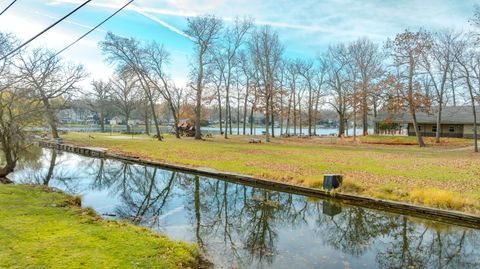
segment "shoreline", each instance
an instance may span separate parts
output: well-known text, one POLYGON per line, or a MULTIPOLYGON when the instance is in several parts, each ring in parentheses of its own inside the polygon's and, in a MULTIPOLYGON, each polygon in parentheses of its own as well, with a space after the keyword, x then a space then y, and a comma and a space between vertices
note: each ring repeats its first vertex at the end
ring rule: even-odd
POLYGON ((109 158, 139 164, 160 167, 166 169, 212 177, 224 180, 240 182, 248 185, 266 188, 308 196, 326 199, 334 199, 346 204, 359 206, 417 217, 450 223, 471 228, 480 229, 480 216, 457 211, 424 206, 408 203, 389 200, 379 199, 359 195, 343 193, 330 193, 321 189, 314 188, 296 185, 289 183, 265 179, 252 176, 215 170, 208 168, 194 167, 141 158, 133 155, 112 153, 107 148, 85 147, 64 143, 59 144, 54 142, 46 141, 38 141, 38 146, 43 147, 56 149, 96 158, 109 158))

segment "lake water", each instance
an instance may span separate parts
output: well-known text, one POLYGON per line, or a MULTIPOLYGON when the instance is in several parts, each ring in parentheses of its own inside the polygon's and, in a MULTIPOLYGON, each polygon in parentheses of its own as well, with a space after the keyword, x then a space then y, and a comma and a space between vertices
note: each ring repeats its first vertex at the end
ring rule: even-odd
POLYGON ((84 157, 75 154, 47 149, 36 149, 11 177, 15 182, 45 184, 82 197, 82 206, 91 207, 99 214, 107 218, 127 219, 138 225, 149 227, 174 239, 198 244, 206 257, 217 268, 432 268, 480 268, 480 230, 359 207, 342 205, 337 202, 248 186, 201 176, 113 160, 84 157))
MULTIPOLYGON (((59 130, 63 131, 72 132, 100 132, 100 127, 96 125, 90 126, 81 126, 63 127, 59 127, 59 130)), ((324 128, 317 127, 316 132, 317 135, 322 136, 334 135, 335 137, 338 133, 338 128, 324 128)), ((105 127, 105 133, 114 132, 125 132, 127 127, 118 125, 114 127, 105 127)), ((201 127, 202 133, 210 133, 219 135, 221 131, 219 127, 201 127)), ((265 130, 265 127, 256 127, 252 129, 252 135, 262 135, 265 130)), ((296 128, 296 134, 299 135, 301 134, 306 135, 308 134, 308 127, 303 126, 302 129, 296 128)), ((145 132, 145 127, 136 125, 131 127, 131 130, 141 133, 145 132)), ((237 126, 232 126, 232 134, 235 135, 238 133, 243 134, 243 126, 241 126, 239 132, 236 127, 237 126)), ((163 133, 169 133, 173 131, 171 127, 161 127, 160 130, 163 133)), ((282 134, 282 129, 277 127, 273 129, 276 136, 280 136, 282 134)), ((362 135, 362 128, 357 128, 355 133, 359 136, 362 135)), ((353 128, 348 128, 348 135, 353 136, 353 128)), ((295 134, 295 128, 289 128, 290 134, 293 135, 295 134)), ((34 128, 34 130, 48 131, 48 128, 34 128)), ((249 135, 250 133, 250 129, 247 125, 246 134, 249 135)), ((371 128, 369 128, 369 133, 373 135, 374 130, 371 128)), ((150 131, 153 135, 155 132, 153 125, 150 131)), ((287 130, 284 128, 283 133, 287 130)), ((271 132, 271 127, 268 131, 271 132)))

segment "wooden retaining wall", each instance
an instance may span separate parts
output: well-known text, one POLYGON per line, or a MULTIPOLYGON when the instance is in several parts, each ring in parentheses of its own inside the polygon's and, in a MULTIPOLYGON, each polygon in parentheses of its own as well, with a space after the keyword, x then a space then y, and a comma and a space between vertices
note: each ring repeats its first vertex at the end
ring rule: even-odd
POLYGON ((400 202, 378 199, 357 195, 338 193, 330 193, 321 189, 312 188, 281 182, 257 178, 251 176, 226 172, 205 168, 197 168, 151 160, 140 159, 139 157, 111 153, 102 148, 84 147, 61 143, 57 143, 48 141, 39 141, 38 146, 56 149, 92 157, 103 158, 108 158, 140 164, 159 167, 165 169, 189 173, 216 178, 223 180, 237 182, 254 187, 260 187, 273 190, 314 197, 319 197, 323 199, 334 199, 343 204, 358 206, 387 211, 410 216, 429 219, 477 229, 480 229, 480 216, 454 211, 428 207, 400 202))

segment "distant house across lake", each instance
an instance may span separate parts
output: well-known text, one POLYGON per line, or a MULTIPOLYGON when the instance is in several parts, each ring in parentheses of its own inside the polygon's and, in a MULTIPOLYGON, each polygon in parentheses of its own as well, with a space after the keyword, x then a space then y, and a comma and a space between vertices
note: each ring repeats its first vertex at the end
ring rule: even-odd
MULTIPOLYGON (((441 137, 473 138, 473 128, 474 118, 471 106, 449 106, 443 108, 441 122, 441 137)), ((411 136, 415 136, 415 131, 413 127, 413 121, 409 112, 393 113, 385 111, 384 112, 380 112, 374 120, 376 127, 377 133, 392 134, 403 134, 411 136)), ((418 111, 416 114, 420 131, 423 136, 435 136, 437 131, 437 116, 438 118, 437 108, 429 113, 418 111)), ((476 107, 477 117, 477 124, 480 125, 480 107, 476 107)), ((480 127, 477 126, 477 129, 480 133, 480 127)))

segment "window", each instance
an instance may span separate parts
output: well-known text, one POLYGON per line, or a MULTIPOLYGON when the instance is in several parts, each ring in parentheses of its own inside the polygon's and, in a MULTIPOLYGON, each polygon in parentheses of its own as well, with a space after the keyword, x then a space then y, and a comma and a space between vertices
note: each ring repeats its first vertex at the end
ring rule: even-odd
POLYGON ((418 130, 421 131, 422 131, 422 126, 420 125, 418 125, 418 130))
POLYGON ((455 132, 455 127, 454 126, 450 126, 449 128, 449 132, 455 132))
POLYGON ((432 132, 436 133, 437 131, 437 126, 432 126, 432 132))

